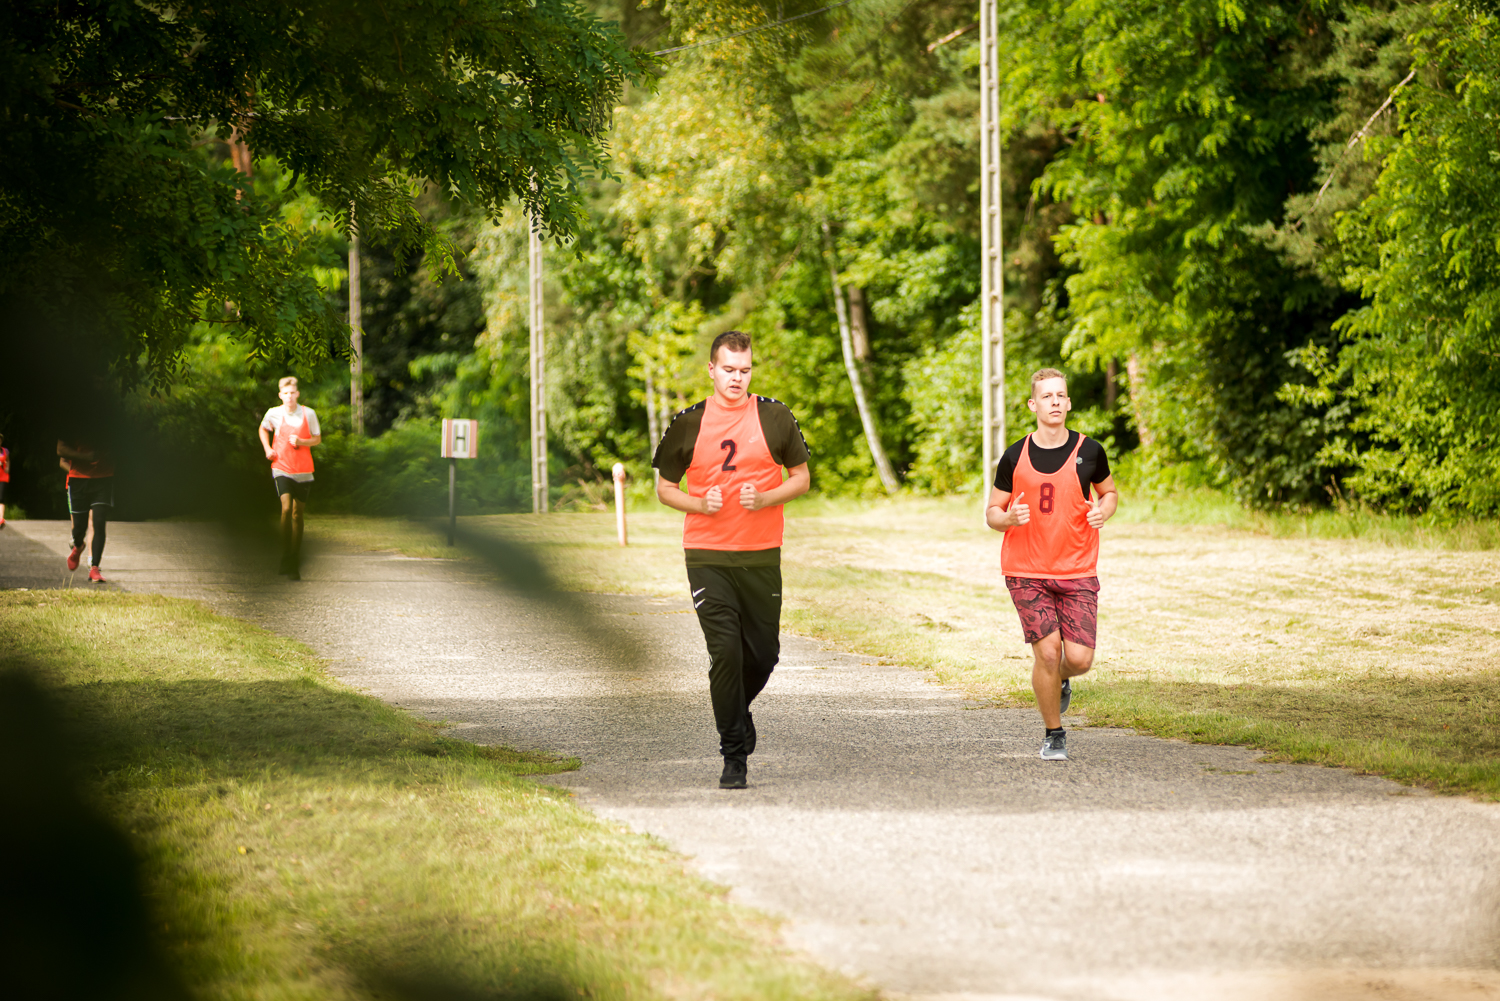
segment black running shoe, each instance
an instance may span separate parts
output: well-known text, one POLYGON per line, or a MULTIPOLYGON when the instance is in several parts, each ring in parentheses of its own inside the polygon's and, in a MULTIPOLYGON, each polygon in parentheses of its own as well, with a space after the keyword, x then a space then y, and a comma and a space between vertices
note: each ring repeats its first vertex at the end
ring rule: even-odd
POLYGON ((724 766, 720 781, 720 789, 743 789, 747 787, 747 765, 744 757, 725 757, 724 766))
POLYGON ((1064 679, 1061 684, 1060 701, 1060 705, 1059 710, 1060 714, 1066 713, 1069 707, 1072 693, 1071 686, 1071 679, 1064 679))

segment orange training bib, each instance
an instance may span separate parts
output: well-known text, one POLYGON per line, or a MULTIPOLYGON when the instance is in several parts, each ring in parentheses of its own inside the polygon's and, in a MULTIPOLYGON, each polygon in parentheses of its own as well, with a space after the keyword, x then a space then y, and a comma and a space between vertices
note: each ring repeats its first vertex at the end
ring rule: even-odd
POLYGON ((1062 580, 1096 577, 1100 532, 1088 525, 1086 515, 1089 506, 1080 487, 1077 468, 1078 456, 1086 437, 1080 434, 1078 442, 1068 459, 1056 473, 1045 475, 1036 470, 1030 460, 1031 435, 1021 450, 1013 477, 1012 504, 1019 499, 1030 507, 1029 523, 1005 531, 1001 560, 1004 576, 1062 580))
POLYGON ((765 493, 783 483, 782 467, 772 456, 759 419, 759 399, 752 396, 744 406, 732 409, 723 407, 714 397, 708 398, 684 486, 689 495, 702 498, 714 485, 722 488, 723 507, 713 515, 687 513, 684 521, 683 548, 690 549, 749 551, 779 548, 782 544, 784 520, 782 506, 778 505, 751 512, 740 505, 740 487, 749 482, 765 493))

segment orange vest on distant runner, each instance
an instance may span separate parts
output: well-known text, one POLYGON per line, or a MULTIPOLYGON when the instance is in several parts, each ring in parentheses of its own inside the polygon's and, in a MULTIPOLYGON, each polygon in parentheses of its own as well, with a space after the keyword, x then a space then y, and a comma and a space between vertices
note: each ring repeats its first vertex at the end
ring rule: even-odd
POLYGON ((111 460, 97 451, 90 443, 68 442, 74 451, 83 452, 94 452, 96 456, 95 461, 77 460, 68 460, 69 469, 65 479, 82 478, 87 479, 112 477, 115 471, 111 460))
POLYGON ((0 446, 0 482, 9 482, 9 454, 8 449, 0 446))
POLYGON ((1030 462, 1031 434, 1023 446, 1013 476, 1012 504, 1019 500, 1030 507, 1029 523, 1005 531, 1001 559, 1002 572, 1005 576, 1062 580, 1096 577, 1100 532, 1088 525, 1086 517, 1089 505, 1080 486, 1077 468, 1078 456, 1085 438, 1081 433, 1075 449, 1056 473, 1044 476, 1030 462))
POLYGON ((784 517, 782 504, 751 512, 740 505, 740 487, 749 482, 765 493, 783 484, 782 467, 771 455, 759 418, 759 399, 751 395, 744 406, 732 409, 724 407, 713 397, 707 398, 691 462, 685 476, 686 493, 701 498, 714 486, 722 487, 722 508, 713 515, 686 513, 682 545, 687 549, 754 551, 779 548, 783 540, 784 517))
POLYGON ((304 408, 300 406, 296 417, 284 415, 277 428, 273 440, 273 469, 293 474, 313 473, 314 467, 311 449, 305 445, 293 448, 290 438, 294 435, 302 439, 312 438, 304 408))

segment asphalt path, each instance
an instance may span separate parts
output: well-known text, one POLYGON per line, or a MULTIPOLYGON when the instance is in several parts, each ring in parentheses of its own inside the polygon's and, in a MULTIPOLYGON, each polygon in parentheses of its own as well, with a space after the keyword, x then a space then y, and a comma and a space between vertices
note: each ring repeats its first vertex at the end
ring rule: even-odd
MULTIPOLYGON (((311 549, 301 583, 272 576, 274 554, 248 554, 206 525, 114 523, 106 556, 107 587, 195 598, 309 643, 344 681, 431 720, 448 720, 463 739, 578 755, 582 769, 553 779, 598 813, 663 838, 746 903, 785 916, 788 943, 893 995, 957 1001, 1168 1001, 1172 999, 1457 1001, 1500 997, 1500 808, 1327 768, 1261 763, 1250 750, 1163 741, 1109 728, 1072 728, 1068 763, 1039 760, 1040 725, 1033 712, 974 703, 901 666, 825 650, 803 637, 783 636, 782 662, 755 710, 759 741, 746 791, 721 791, 702 640, 688 601, 600 595, 583 598, 604 642, 589 642, 555 611, 503 592, 475 565, 333 549, 311 549)), ((0 532, 0 587, 91 586, 61 565, 68 543, 65 523, 21 521, 0 532)))

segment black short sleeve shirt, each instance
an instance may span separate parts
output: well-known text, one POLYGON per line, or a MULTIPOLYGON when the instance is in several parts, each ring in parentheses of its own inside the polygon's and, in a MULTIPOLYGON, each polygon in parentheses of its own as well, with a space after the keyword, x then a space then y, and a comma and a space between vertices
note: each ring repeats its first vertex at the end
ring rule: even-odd
MULTIPOLYGON (((676 414, 664 434, 656 450, 652 464, 668 482, 680 483, 691 464, 705 408, 701 402, 676 414)), ((810 452, 797 421, 788 407, 779 401, 762 396, 757 398, 758 413, 768 448, 774 460, 784 467, 791 468, 810 461, 810 452)))
MULTIPOLYGON (((1048 475, 1058 472, 1077 446, 1080 435, 1078 431, 1070 431, 1066 443, 1060 447, 1051 449, 1040 448, 1032 442, 1029 435, 1011 445, 1005 452, 998 464, 993 486, 1007 493, 1013 492, 1013 477, 1023 447, 1030 447, 1029 458, 1033 467, 1042 474, 1048 475)), ((1090 485, 1100 483, 1111 475, 1108 458, 1102 445, 1093 439, 1086 439, 1079 450, 1076 465, 1081 490, 1085 499, 1091 498, 1090 485)))

